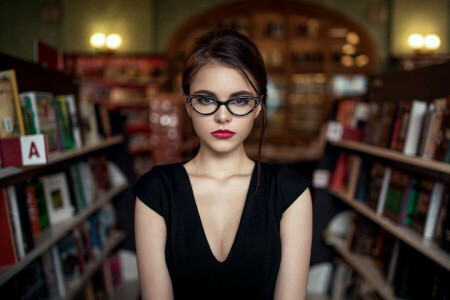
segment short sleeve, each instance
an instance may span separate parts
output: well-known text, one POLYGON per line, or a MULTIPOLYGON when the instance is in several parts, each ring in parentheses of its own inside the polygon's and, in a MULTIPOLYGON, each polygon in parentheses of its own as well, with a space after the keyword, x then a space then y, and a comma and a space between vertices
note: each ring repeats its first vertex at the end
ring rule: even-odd
POLYGON ((297 172, 283 165, 280 170, 279 173, 278 183, 279 185, 282 202, 282 212, 286 211, 293 202, 309 187, 311 183, 307 180, 301 175, 297 172))
POLYGON ((158 167, 154 167, 142 176, 132 188, 132 192, 145 204, 154 211, 166 219, 165 215, 166 209, 165 210, 166 195, 162 178, 158 167))

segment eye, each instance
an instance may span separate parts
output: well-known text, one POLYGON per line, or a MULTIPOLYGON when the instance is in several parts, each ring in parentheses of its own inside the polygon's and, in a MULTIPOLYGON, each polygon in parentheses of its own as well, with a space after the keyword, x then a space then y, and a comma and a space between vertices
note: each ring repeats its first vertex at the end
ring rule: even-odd
POLYGON ((203 105, 214 104, 215 104, 215 102, 211 97, 203 96, 198 96, 196 97, 198 102, 203 105))
POLYGON ((240 105, 245 106, 243 105, 248 105, 250 101, 250 99, 244 98, 235 98, 237 99, 233 99, 230 103, 234 105, 240 105))

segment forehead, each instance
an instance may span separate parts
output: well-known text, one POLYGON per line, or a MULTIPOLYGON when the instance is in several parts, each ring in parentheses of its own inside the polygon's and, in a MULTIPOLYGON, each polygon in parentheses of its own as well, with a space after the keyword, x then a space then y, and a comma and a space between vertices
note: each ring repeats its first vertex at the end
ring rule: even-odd
POLYGON ((193 79, 190 88, 190 92, 194 93, 199 90, 207 90, 226 97, 230 94, 237 91, 248 91, 254 95, 254 90, 249 82, 241 71, 225 65, 215 63, 211 63, 201 67, 193 79))

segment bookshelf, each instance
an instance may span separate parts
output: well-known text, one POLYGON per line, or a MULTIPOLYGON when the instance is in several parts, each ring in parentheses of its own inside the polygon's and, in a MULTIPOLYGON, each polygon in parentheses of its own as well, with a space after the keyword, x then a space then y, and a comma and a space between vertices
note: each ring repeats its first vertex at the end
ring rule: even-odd
POLYGON ((94 152, 107 149, 108 148, 119 144, 124 141, 124 136, 115 136, 98 142, 94 144, 85 146, 80 149, 69 150, 62 152, 57 152, 49 154, 49 161, 46 165, 42 165, 27 167, 12 167, 0 168, 0 180, 2 180, 2 185, 7 184, 12 181, 17 181, 17 178, 23 176, 28 176, 31 172, 44 169, 59 163, 83 156, 87 155, 94 152))
POLYGON ((104 260, 107 259, 112 252, 117 246, 125 237, 125 233, 119 231, 112 234, 111 238, 108 244, 99 256, 95 260, 95 261, 88 264, 83 274, 73 285, 67 292, 67 296, 58 300, 68 300, 75 299, 77 295, 79 295, 87 281, 100 269, 104 260))
MULTIPOLYGON (((269 95, 267 104, 268 126, 265 135, 265 149, 271 148, 262 152, 263 159, 273 161, 287 161, 294 163, 319 160, 322 153, 320 132, 327 119, 332 105, 331 85, 336 75, 351 78, 355 75, 367 76, 376 73, 378 60, 375 42, 365 28, 342 14, 324 7, 304 2, 283 0, 281 1, 265 0, 252 2, 244 1, 227 4, 209 10, 182 24, 170 38, 166 49, 169 66, 169 83, 171 89, 181 94, 181 73, 184 57, 197 37, 215 28, 235 29, 253 40, 262 55, 267 70, 269 95), (345 45, 355 48, 354 56, 345 54, 345 45), (362 64, 354 63, 359 55, 365 58, 362 64), (352 47, 349 41, 355 36, 358 41, 352 47), (344 66, 345 62, 342 57, 349 59, 353 64, 344 66)), ((248 144, 258 144, 259 124, 250 136, 248 144)), ((249 145, 251 156, 255 157, 257 146, 249 145)))
POLYGON ((344 192, 330 189, 329 192, 343 202, 349 205, 359 213, 377 224, 395 236, 431 259, 446 269, 450 271, 450 254, 446 252, 431 241, 423 239, 419 234, 408 228, 402 227, 385 217, 377 215, 373 210, 366 205, 352 198, 347 196, 344 192))
POLYGON ((42 234, 39 242, 33 250, 25 256, 25 258, 12 266, 7 266, 0 268, 0 286, 13 277, 52 246, 72 230, 78 226, 91 215, 99 209, 105 204, 111 201, 111 199, 127 188, 127 183, 113 188, 104 195, 97 199, 95 203, 84 211, 68 221, 63 223, 58 226, 54 226, 49 228, 45 231, 42 234))
POLYGON ((336 251, 350 266, 353 269, 385 300, 394 300, 396 299, 392 289, 390 285, 383 276, 374 264, 372 258, 350 252, 345 246, 345 242, 344 239, 327 235, 325 231, 324 236, 326 243, 332 246, 336 251))
POLYGON ((346 238, 327 236, 326 226, 318 230, 333 254, 344 259, 352 269, 384 299, 393 299, 418 294, 423 298, 436 294, 445 293, 450 272, 450 255, 444 233, 447 229, 446 217, 448 209, 448 184, 450 180, 450 166, 444 155, 448 150, 446 136, 450 89, 441 79, 450 77, 450 62, 408 71, 399 71, 371 77, 367 96, 336 99, 335 112, 332 120, 343 124, 345 139, 327 141, 324 158, 320 161, 321 171, 331 171, 329 184, 324 187, 321 201, 333 210, 326 212, 333 216, 344 206, 355 212, 354 224, 349 227, 346 238), (422 105, 422 118, 413 117, 412 105, 422 105), (365 107, 368 113, 365 117, 358 113, 365 107), (389 275, 383 275, 381 270, 389 270, 389 275), (422 272, 418 266, 428 266, 422 272), (445 138, 437 140, 443 132, 445 138), (428 79, 436 77, 436 82, 428 79), (365 252, 367 256, 356 254, 365 252), (413 154, 407 156, 404 151, 413 154))
POLYGON ((433 160, 410 156, 405 155, 400 152, 384 148, 363 143, 359 142, 342 140, 340 141, 334 141, 328 142, 333 146, 345 149, 359 152, 369 154, 369 155, 389 160, 411 165, 424 169, 445 174, 450 174, 450 164, 433 160))
POLYGON ((42 91, 49 95, 49 101, 60 102, 71 109, 70 126, 66 127, 56 120, 67 119, 67 115, 58 115, 47 122, 58 131, 58 147, 48 154, 47 164, 24 167, 10 167, 0 168, 0 186, 3 192, 3 208, 10 226, 6 227, 10 233, 1 246, 14 254, 14 259, 4 262, 0 268, 0 290, 7 293, 7 297, 24 292, 29 297, 39 297, 47 294, 51 297, 57 299, 56 294, 63 294, 62 285, 67 285, 65 299, 72 299, 82 292, 86 284, 124 239, 126 233, 117 230, 117 218, 115 209, 111 202, 120 199, 128 187, 127 179, 114 166, 110 167, 106 153, 114 155, 125 141, 122 130, 114 129, 115 134, 106 135, 102 127, 108 125, 109 119, 100 114, 90 111, 89 120, 85 122, 85 111, 78 100, 78 81, 68 73, 44 68, 40 65, 0 54, 0 70, 15 70, 19 94, 31 91, 42 91), (85 271, 69 285, 69 279, 60 266, 62 259, 72 259, 77 256, 77 268, 81 271, 83 265, 85 271), (75 135, 75 130, 79 130, 77 143, 64 143, 62 136, 75 135), (60 215, 60 220, 51 219, 51 209, 65 210, 68 215, 60 215), (49 178, 59 178, 47 185, 49 178), (21 194, 27 187, 29 194, 21 194), (59 284, 56 289, 49 282, 59 284), (33 287, 21 288, 31 283, 33 287), (73 216, 72 210, 79 211, 73 216))

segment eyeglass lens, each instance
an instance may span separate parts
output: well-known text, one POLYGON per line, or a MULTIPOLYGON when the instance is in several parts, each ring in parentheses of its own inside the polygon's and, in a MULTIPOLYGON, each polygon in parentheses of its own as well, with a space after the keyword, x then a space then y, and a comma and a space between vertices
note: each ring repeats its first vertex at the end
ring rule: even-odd
MULTIPOLYGON (((244 115, 248 113, 255 107, 256 103, 256 99, 246 98, 237 98, 231 100, 233 101, 228 102, 228 108, 233 114, 240 115, 244 115)), ((191 102, 195 109, 199 112, 203 114, 208 114, 213 112, 218 108, 219 103, 212 98, 208 97, 196 96, 198 97, 192 97, 191 102)))

